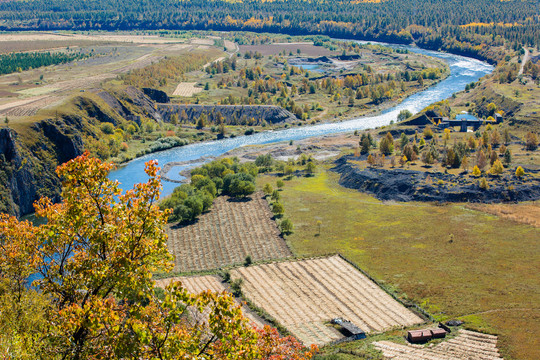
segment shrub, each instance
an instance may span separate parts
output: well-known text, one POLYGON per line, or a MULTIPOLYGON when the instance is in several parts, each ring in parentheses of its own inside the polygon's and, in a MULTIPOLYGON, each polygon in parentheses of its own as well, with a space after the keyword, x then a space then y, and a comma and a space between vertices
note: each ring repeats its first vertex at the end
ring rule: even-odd
POLYGON ((538 142, 539 144, 538 136, 534 133, 530 132, 526 134, 526 149, 530 151, 533 151, 537 149, 538 147, 538 142))
POLYGON ((486 179, 484 178, 482 178, 479 182, 479 187, 484 190, 485 190, 489 189, 489 185, 486 179))
POLYGON ((429 139, 430 139, 434 136, 433 131, 430 126, 426 126, 423 131, 423 134, 424 138, 429 139))
POLYGON ((278 201, 277 201, 273 203, 272 207, 272 211, 276 217, 279 217, 283 215, 285 210, 284 209, 283 205, 278 201))
POLYGON ((272 194, 274 190, 273 190, 272 186, 268 183, 266 183, 263 187, 263 191, 267 196, 272 194))
POLYGON ((473 169, 472 175, 476 177, 479 177, 481 174, 481 172, 479 168, 475 165, 473 169))
POLYGON ((110 123, 103 123, 100 127, 101 131, 106 134, 110 135, 114 133, 114 125, 110 123))
POLYGON ((499 175, 503 173, 503 166, 500 160, 497 159, 493 164, 490 170, 490 173, 494 175, 499 175))
POLYGON ((230 285, 232 292, 235 297, 239 297, 242 296, 242 291, 243 279, 241 278, 237 278, 239 279, 232 280, 230 283, 230 285))
POLYGON ((283 219, 280 224, 280 226, 281 232, 288 235, 288 234, 292 233, 293 229, 293 225, 291 221, 288 219, 283 219))
POLYGON ((521 177, 525 175, 525 173, 524 169, 520 166, 518 166, 516 170, 515 174, 517 177, 521 177))

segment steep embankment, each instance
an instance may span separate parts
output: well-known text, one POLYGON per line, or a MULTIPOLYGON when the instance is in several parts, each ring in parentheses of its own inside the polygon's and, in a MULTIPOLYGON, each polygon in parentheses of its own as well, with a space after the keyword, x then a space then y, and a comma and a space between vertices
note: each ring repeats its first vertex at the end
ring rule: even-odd
POLYGON ((178 121, 183 122, 194 119, 198 119, 204 114, 210 123, 215 124, 222 120, 225 124, 232 125, 260 125, 263 121, 269 124, 272 124, 297 121, 298 120, 294 114, 278 106, 264 105, 193 105, 195 104, 183 105, 161 104, 157 106, 160 113, 166 121, 170 121, 173 116, 177 116, 178 121))
POLYGON ((90 150, 92 154, 106 158, 110 155, 110 144, 104 142, 100 126, 104 122, 111 123, 120 128, 124 127, 132 121, 139 124, 142 117, 154 120, 160 119, 159 113, 155 110, 154 102, 141 91, 134 88, 130 87, 116 91, 103 91, 97 94, 86 94, 82 96, 75 96, 51 117, 45 116, 31 124, 20 125, 15 123, 12 128, 0 128, 0 212, 21 216, 33 212, 33 203, 42 196, 48 196, 54 201, 60 200, 60 180, 55 172, 57 166, 81 154, 86 150, 90 150))
POLYGON ((62 120, 55 121, 49 119, 34 124, 26 136, 33 139, 33 143, 24 141, 14 130, 6 128, 0 129, 0 211, 16 215, 23 215, 33 212, 33 202, 42 196, 48 196, 54 201, 59 200, 60 188, 59 179, 54 171, 58 165, 81 154, 84 148, 82 138, 76 124, 70 124, 62 120))
POLYGON ((340 174, 340 185, 349 188, 372 194, 381 200, 412 201, 461 202, 477 202, 488 203, 512 201, 528 201, 540 199, 540 179, 531 177, 524 179, 494 176, 489 178, 489 189, 480 188, 477 180, 472 180, 465 176, 458 176, 436 172, 426 172, 397 169, 389 170, 369 167, 361 170, 357 165, 348 161, 352 156, 344 156, 336 161, 336 165, 332 170, 340 174))
POLYGON ((253 125, 266 122, 270 124, 291 121, 296 118, 290 112, 275 106, 217 106, 160 104, 169 100, 166 94, 155 89, 139 89, 129 86, 84 93, 73 97, 51 116, 42 115, 32 123, 27 122, 23 125, 14 123, 12 127, 0 129, 0 211, 20 216, 33 212, 33 203, 42 196, 48 196, 54 201, 60 200, 60 181, 55 172, 57 166, 81 154, 87 149, 94 156, 107 159, 118 155, 123 142, 132 136, 141 136, 142 127, 154 122, 171 122, 171 117, 176 114, 176 120, 194 123, 203 113, 207 118, 207 124, 222 123, 234 125, 240 124, 253 125), (112 127, 102 123, 111 123, 112 127))

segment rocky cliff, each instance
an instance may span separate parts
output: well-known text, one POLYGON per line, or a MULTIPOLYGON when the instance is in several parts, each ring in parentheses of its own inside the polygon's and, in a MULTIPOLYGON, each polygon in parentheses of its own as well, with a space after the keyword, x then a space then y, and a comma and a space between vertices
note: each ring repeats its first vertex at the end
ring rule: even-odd
POLYGON ((60 164, 83 153, 83 142, 78 131, 62 121, 45 120, 33 125, 27 135, 35 141, 29 142, 22 141, 19 135, 14 130, 6 128, 0 129, 0 212, 8 213, 19 216, 34 212, 33 203, 42 196, 48 196, 54 201, 58 201, 60 196, 60 181, 54 170, 60 164))

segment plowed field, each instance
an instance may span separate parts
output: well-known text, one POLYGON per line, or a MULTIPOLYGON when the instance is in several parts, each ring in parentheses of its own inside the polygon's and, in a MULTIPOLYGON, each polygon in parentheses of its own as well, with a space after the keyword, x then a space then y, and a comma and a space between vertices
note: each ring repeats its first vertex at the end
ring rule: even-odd
POLYGON ((224 266, 243 263, 247 255, 251 256, 253 261, 284 258, 292 255, 272 218, 268 204, 261 193, 254 193, 250 201, 241 202, 229 201, 229 197, 218 197, 214 202, 212 209, 209 213, 203 214, 195 224, 184 226, 168 226, 167 231, 169 238, 168 244, 169 250, 175 257, 175 265, 174 272, 184 272, 217 269, 224 266))
POLYGON ((339 256, 334 256, 329 258, 267 264, 236 269, 230 273, 233 278, 243 278, 243 293, 252 301, 270 314, 306 345, 314 344, 322 345, 343 337, 338 331, 324 324, 332 319, 339 317, 349 320, 366 332, 379 332, 398 326, 410 326, 424 321, 395 300, 368 278, 339 256))
MULTIPOLYGON (((196 294, 208 290, 215 292, 229 291, 224 285, 219 277, 211 275, 206 276, 180 277, 170 278, 156 281, 157 286, 164 287, 172 281, 181 281, 184 287, 191 293, 196 294)), ((251 312, 246 306, 242 306, 243 313, 250 321, 253 326, 260 328, 264 327, 264 324, 260 318, 251 312)))
POLYGON ((460 330, 459 335, 456 337, 433 346, 426 347, 418 345, 404 345, 395 343, 388 341, 381 341, 372 343, 376 348, 382 351, 385 358, 396 360, 491 360, 502 359, 497 350, 497 337, 476 332, 464 330, 460 330))

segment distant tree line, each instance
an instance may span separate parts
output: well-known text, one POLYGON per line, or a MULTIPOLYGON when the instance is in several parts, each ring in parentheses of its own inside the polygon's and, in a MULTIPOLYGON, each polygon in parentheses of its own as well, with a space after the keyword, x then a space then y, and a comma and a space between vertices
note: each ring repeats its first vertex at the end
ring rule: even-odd
POLYGON ((30 69, 66 63, 88 57, 88 54, 78 53, 50 52, 27 52, 25 53, 12 53, 0 55, 0 75, 24 71, 30 69))
POLYGON ((281 0, 266 2, 251 0, 236 2, 197 0, 185 1, 163 0, 146 0, 127 2, 119 0, 76 0, 68 2, 61 0, 38 0, 29 2, 9 1, 0 3, 0 15, 3 20, 0 30, 25 29, 51 30, 55 29, 106 30, 157 29, 246 30, 260 32, 276 32, 294 35, 314 35, 321 34, 339 38, 374 40, 402 43, 416 43, 426 48, 447 50, 462 54, 497 61, 501 55, 492 49, 506 40, 511 43, 526 46, 540 46, 540 4, 536 0, 513 1, 480 0, 476 1, 448 0, 394 0, 375 3, 360 3, 356 1, 341 1, 337 7, 334 0, 317 0, 308 2, 303 0, 281 0))

